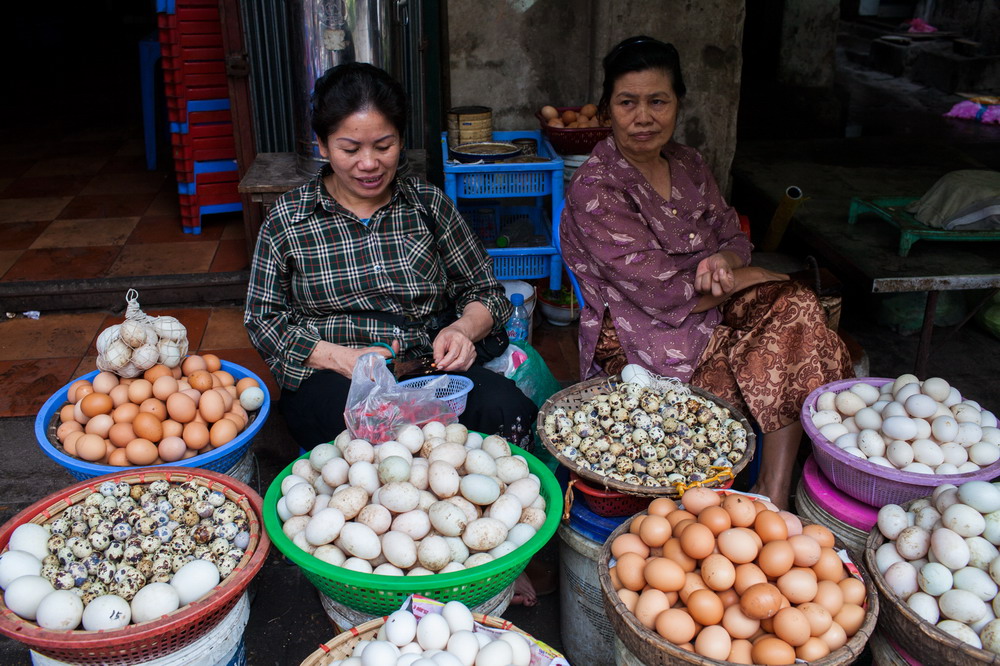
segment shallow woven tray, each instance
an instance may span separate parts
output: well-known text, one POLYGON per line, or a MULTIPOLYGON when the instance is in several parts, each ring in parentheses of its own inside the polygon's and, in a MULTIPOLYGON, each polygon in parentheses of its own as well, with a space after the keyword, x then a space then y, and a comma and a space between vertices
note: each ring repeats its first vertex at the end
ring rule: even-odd
MULTIPOLYGON (((625 522, 612 533, 601 549, 597 563, 598 575, 606 613, 616 634, 626 648, 646 666, 673 666, 677 664, 695 664, 699 666, 725 666, 731 662, 710 659, 678 647, 643 626, 621 600, 612 585, 609 572, 609 564, 611 557, 611 544, 616 537, 628 531, 632 520, 625 522)), ((861 563, 855 562, 866 588, 866 612, 863 624, 844 646, 822 659, 809 662, 812 666, 841 666, 852 663, 860 656, 875 628, 879 615, 879 597, 865 568, 861 563)), ((835 535, 835 548, 844 549, 844 543, 835 535)), ((802 520, 803 524, 808 524, 812 521, 802 520)))
POLYGON ((853 558, 859 560, 863 557, 867 534, 837 519, 815 503, 800 478, 796 491, 795 500, 796 510, 799 516, 812 522, 821 524, 827 527, 838 537, 843 540, 853 558))
POLYGON ((270 541, 261 521, 262 499, 246 485, 222 474, 196 468, 159 467, 127 470, 86 480, 44 498, 20 512, 0 528, 0 551, 6 551, 10 535, 17 526, 29 522, 43 524, 98 490, 105 480, 147 484, 158 479, 176 484, 193 481, 212 490, 218 490, 245 511, 250 525, 250 543, 236 569, 204 597, 157 619, 109 631, 55 631, 41 628, 34 622, 20 618, 0 600, 0 632, 55 660, 75 664, 132 665, 168 656, 206 634, 228 615, 266 559, 270 548, 270 541))
MULTIPOLYGON (((871 573, 872 580, 882 600, 882 615, 880 619, 880 630, 903 647, 912 655, 918 655, 921 663, 937 666, 962 666, 970 664, 1000 664, 1000 655, 974 647, 946 633, 917 615, 906 603, 891 590, 875 564, 875 551, 887 541, 876 525, 869 534, 864 552, 864 560, 871 573)), ((912 502, 902 505, 907 508, 912 502)))
MULTIPOLYGON (((381 617, 352 628, 342 633, 325 643, 301 662, 300 666, 324 666, 336 661, 350 657, 353 650, 358 643, 365 640, 373 640, 387 618, 381 617)), ((515 631, 526 636, 533 642, 534 638, 508 621, 498 617, 473 613, 473 617, 476 622, 485 626, 498 629, 515 631)))
MULTIPOLYGON (((612 377, 600 377, 584 381, 554 394, 542 405, 537 418, 537 432, 546 449, 564 466, 584 479, 592 486, 613 490, 626 494, 644 497, 678 497, 682 494, 674 487, 664 487, 654 488, 626 483, 606 476, 599 475, 589 469, 585 469, 562 454, 558 445, 552 442, 545 432, 544 425, 545 418, 560 406, 567 410, 576 409, 585 402, 598 395, 608 393, 608 387, 616 387, 620 380, 616 374, 612 377)), ((747 447, 744 457, 732 466, 732 474, 734 478, 753 458, 756 436, 749 423, 740 411, 724 400, 702 389, 688 384, 683 384, 691 393, 710 400, 730 411, 732 418, 739 421, 747 431, 747 447)), ((723 482, 716 480, 702 485, 710 488, 721 487, 723 482)))

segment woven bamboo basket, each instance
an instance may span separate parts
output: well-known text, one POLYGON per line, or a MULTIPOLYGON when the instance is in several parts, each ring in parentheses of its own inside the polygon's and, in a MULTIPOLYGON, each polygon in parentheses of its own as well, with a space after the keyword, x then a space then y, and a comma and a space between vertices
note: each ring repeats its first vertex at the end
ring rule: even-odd
POLYGON ((222 493, 246 512, 250 526, 250 543, 236 569, 204 597, 157 619, 109 631, 58 631, 41 628, 36 623, 20 618, 0 600, 0 633, 23 643, 46 657, 79 665, 98 664, 109 666, 142 663, 170 655, 209 632, 231 611, 267 558, 270 542, 261 522, 262 499, 250 487, 225 475, 201 469, 177 467, 157 467, 131 470, 87 479, 36 502, 13 517, 0 530, 0 552, 5 551, 11 534, 16 527, 27 522, 44 524, 75 504, 82 502, 106 481, 148 484, 159 479, 178 484, 189 481, 222 493))
MULTIPOLYGON (((970 664, 1000 664, 1000 655, 974 647, 944 632, 918 615, 897 595, 891 590, 875 564, 875 551, 887 541, 876 525, 869 535, 864 552, 864 559, 882 601, 882 613, 879 627, 887 636, 905 647, 911 654, 918 655, 922 663, 938 666, 964 666, 970 664)), ((912 502, 902 505, 907 509, 912 502)))
MULTIPOLYGON (((616 634, 626 648, 646 666, 672 666, 692 664, 699 666, 727 666, 730 662, 707 658, 680 648, 659 636, 656 632, 646 629, 627 608, 613 588, 609 572, 609 564, 611 557, 611 544, 616 537, 628 531, 631 519, 620 525, 609 537, 602 548, 597 564, 600 584, 606 613, 616 634)), ((866 586, 866 614, 863 624, 845 645, 822 659, 809 662, 812 666, 842 666, 853 663, 862 653, 875 628, 879 613, 879 599, 870 577, 860 563, 856 563, 866 586)), ((835 545, 842 550, 846 546, 835 535, 835 545)), ((808 524, 812 521, 805 520, 802 524, 808 524)))
POLYGON ((795 501, 796 511, 799 516, 812 522, 821 524, 827 527, 839 538, 843 541, 853 558, 860 561, 863 556, 868 535, 854 527, 843 522, 830 514, 814 502, 800 479, 796 490, 795 501))
MULTIPOLYGON (((614 490, 625 494, 644 497, 678 497, 682 494, 674 487, 662 487, 654 488, 626 483, 594 472, 581 466, 561 453, 561 447, 550 439, 545 432, 544 423, 546 417, 559 407, 569 410, 576 409, 585 402, 596 396, 606 393, 620 382, 619 376, 601 377, 584 381, 554 394, 542 405, 537 418, 537 432, 546 449, 564 466, 578 475, 595 487, 614 490)), ((747 431, 747 447, 744 457, 731 466, 733 478, 752 460, 755 449, 755 435, 747 419, 734 407, 724 400, 698 387, 683 384, 691 393, 710 400, 720 406, 729 410, 733 418, 739 421, 747 431)), ((716 480, 704 483, 705 488, 722 487, 725 481, 716 480)))
POLYGON ((905 659, 893 646, 884 634, 882 630, 878 630, 872 634, 869 642, 869 646, 872 657, 873 664, 876 666, 911 666, 910 662, 905 659))
MULTIPOLYGON (((372 620, 343 632, 324 644, 302 661, 300 666, 325 666, 335 661, 350 657, 355 647, 359 642, 367 640, 374 640, 379 630, 385 622, 386 616, 372 620)), ((475 621, 487 627, 504 630, 511 630, 522 634, 527 637, 529 641, 535 641, 531 636, 508 621, 498 617, 473 613, 473 617, 475 621)))

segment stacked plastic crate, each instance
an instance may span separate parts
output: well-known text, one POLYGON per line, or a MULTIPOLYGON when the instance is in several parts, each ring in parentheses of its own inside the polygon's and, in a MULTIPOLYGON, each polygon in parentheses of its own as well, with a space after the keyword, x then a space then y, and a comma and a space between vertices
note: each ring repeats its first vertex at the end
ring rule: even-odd
POLYGON ((237 187, 239 181, 224 57, 218 0, 157 0, 159 37, 172 148, 184 232, 198 234, 201 230, 201 217, 206 214, 238 211, 242 209, 237 187))

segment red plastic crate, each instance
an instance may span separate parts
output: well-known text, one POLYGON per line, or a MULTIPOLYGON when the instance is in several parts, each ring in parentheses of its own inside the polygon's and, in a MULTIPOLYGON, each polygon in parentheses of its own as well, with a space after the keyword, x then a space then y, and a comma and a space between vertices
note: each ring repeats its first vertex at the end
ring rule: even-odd
POLYGON ((174 70, 164 69, 164 82, 168 85, 183 86, 191 88, 197 88, 212 87, 216 88, 229 85, 225 73, 198 74, 185 74, 183 70, 174 70))
POLYGON ((221 34, 222 26, 217 12, 215 18, 206 20, 186 20, 181 18, 176 14, 159 14, 157 18, 157 25, 160 30, 175 30, 182 34, 221 34))
POLYGON ((227 84, 213 86, 199 87, 190 87, 185 85, 173 83, 164 83, 165 93, 168 98, 175 98, 187 100, 194 100, 217 99, 228 97, 229 92, 227 84))
POLYGON ((196 61, 190 61, 177 58, 162 58, 162 66, 165 71, 178 71, 182 72, 184 76, 193 75, 221 74, 225 74, 226 70, 224 61, 220 60, 196 61))
POLYGON ((238 182, 239 178, 237 170, 194 174, 193 170, 182 172, 176 172, 176 179, 178 183, 188 183, 195 182, 196 187, 199 191, 202 186, 208 184, 234 182, 238 182))
POLYGON ((179 58, 186 61, 203 61, 224 60, 224 52, 221 46, 216 47, 184 46, 175 42, 164 42, 161 38, 161 56, 169 58, 179 58))
POLYGON ((193 171, 193 161, 211 161, 236 158, 234 139, 230 137, 216 137, 201 139, 196 143, 190 144, 173 145, 172 152, 176 171, 193 171))
POLYGON ((217 3, 214 3, 215 7, 208 4, 204 6, 182 7, 176 8, 175 16, 181 21, 220 21, 220 15, 217 3))

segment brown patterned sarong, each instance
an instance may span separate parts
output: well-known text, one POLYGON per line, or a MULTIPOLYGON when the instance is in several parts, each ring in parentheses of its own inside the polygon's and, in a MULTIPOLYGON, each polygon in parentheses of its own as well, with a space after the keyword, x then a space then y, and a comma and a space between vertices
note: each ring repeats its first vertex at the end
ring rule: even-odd
POLYGON ((763 283, 742 291, 722 305, 723 321, 714 329, 690 382, 726 400, 752 417, 766 434, 799 420, 801 407, 812 390, 826 383, 853 376, 850 354, 838 335, 827 327, 825 315, 813 290, 799 282, 792 280, 763 283))
MULTIPOLYGON (((756 421, 767 434, 798 420, 802 404, 813 389, 826 383, 854 375, 848 350, 837 334, 826 326, 826 318, 814 292, 807 286, 795 281, 775 281, 757 285, 741 291, 721 305, 723 321, 714 329, 690 382, 724 399, 756 421)), ((606 309, 595 353, 595 360, 608 375, 618 374, 628 362, 619 342, 610 313, 606 309)))

